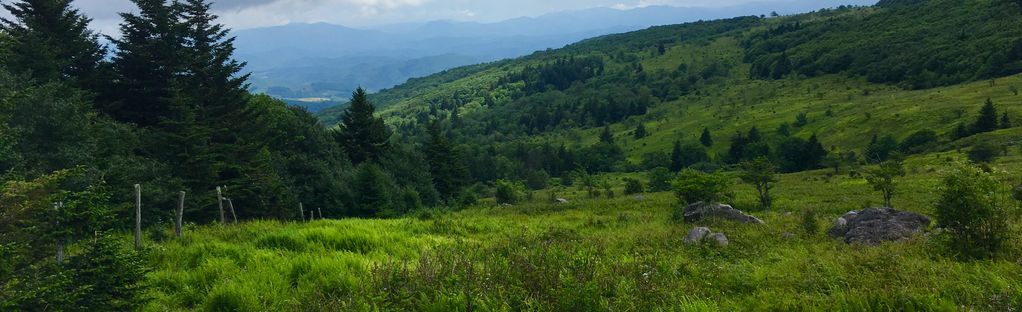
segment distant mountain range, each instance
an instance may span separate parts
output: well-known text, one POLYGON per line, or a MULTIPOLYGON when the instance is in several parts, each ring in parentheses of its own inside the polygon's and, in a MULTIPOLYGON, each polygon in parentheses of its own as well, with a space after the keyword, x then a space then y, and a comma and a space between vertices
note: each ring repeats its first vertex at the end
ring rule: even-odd
POLYGON ((537 17, 524 17, 493 23, 438 21, 389 25, 370 29, 358 29, 323 23, 290 25, 236 31, 237 57, 249 63, 246 69, 252 72, 252 90, 289 100, 293 103, 310 103, 309 108, 315 110, 324 101, 343 101, 355 87, 361 86, 373 91, 398 85, 413 77, 420 77, 460 66, 522 56, 536 51, 559 47, 591 37, 636 30, 654 26, 747 15, 788 14, 844 5, 873 5, 876 0, 795 0, 787 3, 754 3, 722 8, 689 8, 665 6, 650 6, 625 10, 605 8, 558 12, 537 17))

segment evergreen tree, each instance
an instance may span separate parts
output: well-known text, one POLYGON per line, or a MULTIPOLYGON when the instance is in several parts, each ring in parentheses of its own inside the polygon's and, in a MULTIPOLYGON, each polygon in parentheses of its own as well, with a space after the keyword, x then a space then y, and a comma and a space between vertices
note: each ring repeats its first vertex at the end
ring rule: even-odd
POLYGON ((117 50, 113 58, 114 84, 105 96, 109 98, 109 103, 105 103, 104 112, 118 120, 135 124, 145 127, 155 127, 171 116, 174 111, 183 111, 173 106, 186 104, 176 99, 179 87, 176 83, 176 79, 181 67, 182 55, 182 44, 176 10, 167 4, 167 0, 132 0, 138 8, 138 13, 121 13, 123 21, 120 26, 121 37, 113 41, 117 46, 117 50))
POLYGON ((1000 125, 1001 129, 1008 129, 1012 127, 1012 123, 1009 114, 1006 112, 1004 112, 1001 118, 1000 125))
POLYGON ((670 171, 675 173, 679 171, 684 168, 681 141, 675 141, 673 149, 671 155, 670 171))
POLYGON ((614 144, 614 137, 610 129, 609 125, 604 127, 603 131, 600 136, 600 142, 603 143, 614 144))
POLYGON ((634 135, 636 139, 641 139, 647 137, 648 135, 645 125, 640 123, 634 132, 634 135))
POLYGON ((806 143, 806 145, 804 149, 805 161, 802 166, 804 170, 812 170, 821 168, 821 165, 828 152, 819 141, 817 135, 814 133, 806 143))
POLYGON ((980 110, 980 114, 973 126, 973 134, 993 131, 998 129, 998 118, 996 109, 993 103, 990 99, 987 99, 984 105, 980 110))
POLYGON ((349 107, 345 109, 339 129, 335 134, 335 139, 344 149, 353 164, 360 164, 364 162, 378 160, 388 148, 388 141, 391 134, 382 119, 374 116, 374 106, 368 101, 366 91, 359 86, 353 93, 349 107))
POLYGON ((442 198, 446 200, 450 200, 459 193, 464 186, 468 178, 468 171, 459 154, 454 148, 442 131, 442 126, 438 120, 434 120, 431 125, 429 131, 430 138, 425 147, 424 153, 430 165, 430 172, 432 176, 435 189, 439 192, 442 198))
POLYGON ((23 0, 19 2, 1 5, 11 14, 13 19, 0 18, 0 30, 10 36, 10 55, 5 65, 14 73, 30 73, 31 77, 41 82, 52 81, 70 81, 74 86, 96 92, 101 61, 106 54, 106 49, 98 43, 98 35, 88 29, 89 19, 71 6, 71 0, 23 0))
POLYGON ((389 195, 392 193, 388 178, 384 172, 374 164, 370 163, 365 163, 359 167, 355 175, 352 188, 353 203, 346 214, 350 216, 361 217, 374 217, 377 213, 391 209, 391 199, 389 195))
POLYGON ((700 138, 700 143, 706 147, 711 147, 714 143, 711 133, 708 128, 704 128, 700 138))

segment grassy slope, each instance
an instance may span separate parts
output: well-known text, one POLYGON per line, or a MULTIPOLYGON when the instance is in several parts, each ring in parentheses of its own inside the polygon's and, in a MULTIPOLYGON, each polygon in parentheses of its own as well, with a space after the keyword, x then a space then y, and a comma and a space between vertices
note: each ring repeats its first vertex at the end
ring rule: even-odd
MULTIPOLYGON (((536 193, 533 200, 509 208, 485 204, 459 212, 389 220, 326 220, 307 223, 254 222, 230 227, 211 226, 187 229, 187 239, 158 243, 152 254, 155 271, 149 275, 154 299, 146 310, 206 309, 241 306, 242 310, 465 310, 470 304, 481 310, 851 310, 1004 310, 1022 304, 1022 267, 1018 240, 1011 243, 1012 252, 997 260, 962 262, 949 257, 937 240, 925 238, 873 247, 849 246, 820 234, 807 234, 801 227, 803 212, 817 211, 822 229, 841 213, 880 201, 863 180, 817 171, 783 176, 775 192, 778 197, 774 210, 753 212, 768 223, 763 227, 711 221, 710 227, 727 234, 732 244, 725 248, 685 246, 680 240, 693 225, 669 222, 675 201, 669 193, 648 194, 642 202, 627 196, 592 200, 573 189, 557 191, 572 202, 566 205, 547 204, 548 193, 536 193)), ((943 161, 962 156, 953 152, 911 158, 906 165, 910 174, 901 181, 895 203, 901 209, 930 213, 943 161)), ((1018 172, 1022 167, 1022 157, 1015 151, 994 165, 999 171, 1018 172)), ((754 190, 741 185, 735 204, 739 209, 754 206, 754 190)))

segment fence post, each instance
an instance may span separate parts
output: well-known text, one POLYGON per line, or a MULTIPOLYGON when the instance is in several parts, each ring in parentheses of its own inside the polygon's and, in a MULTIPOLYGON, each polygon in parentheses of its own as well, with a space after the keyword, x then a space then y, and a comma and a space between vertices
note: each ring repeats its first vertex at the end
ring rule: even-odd
POLYGON ((321 208, 317 207, 318 214, 320 219, 322 220, 323 218, 322 212, 321 208))
POLYGON ((142 245, 141 228, 141 189, 140 184, 135 184, 136 209, 135 220, 135 248, 140 249, 142 245))
POLYGON ((220 186, 217 186, 216 190, 217 194, 218 205, 219 209, 220 223, 223 224, 225 223, 225 214, 223 204, 223 198, 222 191, 220 186))
POLYGON ((183 234, 183 219, 184 203, 186 195, 186 191, 181 191, 179 194, 179 203, 176 215, 175 229, 175 233, 178 238, 181 238, 183 234))
POLYGON ((233 204, 233 200, 230 198, 225 199, 227 200, 229 210, 232 216, 233 223, 237 224, 237 217, 233 204))
POLYGON ((302 221, 303 222, 307 221, 306 220, 304 213, 303 203, 301 201, 299 204, 299 208, 302 221))
MULTIPOLYGON (((56 259, 58 265, 62 265, 64 261, 65 253, 65 246, 61 238, 57 238, 57 242, 56 259)), ((57 228, 60 228, 59 216, 59 212, 63 206, 61 202, 57 202, 59 203, 54 203, 54 209, 58 212, 57 217, 57 228)))

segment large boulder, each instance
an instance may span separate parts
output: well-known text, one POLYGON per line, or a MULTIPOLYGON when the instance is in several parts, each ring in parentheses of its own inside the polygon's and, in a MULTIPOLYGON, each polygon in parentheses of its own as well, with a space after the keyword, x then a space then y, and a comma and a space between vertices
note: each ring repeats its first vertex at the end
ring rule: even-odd
POLYGON ((764 224, 762 220, 747 214, 726 204, 710 204, 702 202, 698 202, 687 206, 684 210, 684 221, 689 223, 701 221, 708 218, 717 218, 745 223, 764 224))
POLYGON ((720 247, 724 247, 728 246, 729 242, 725 234, 721 233, 713 233, 709 235, 705 238, 705 239, 711 242, 720 247))
POLYGON ((856 243, 874 245, 887 241, 896 241, 908 239, 920 233, 930 226, 931 219, 920 214, 904 211, 899 211, 892 208, 869 208, 859 211, 852 211, 836 219, 832 227, 827 233, 833 237, 841 238, 848 244, 856 243))

